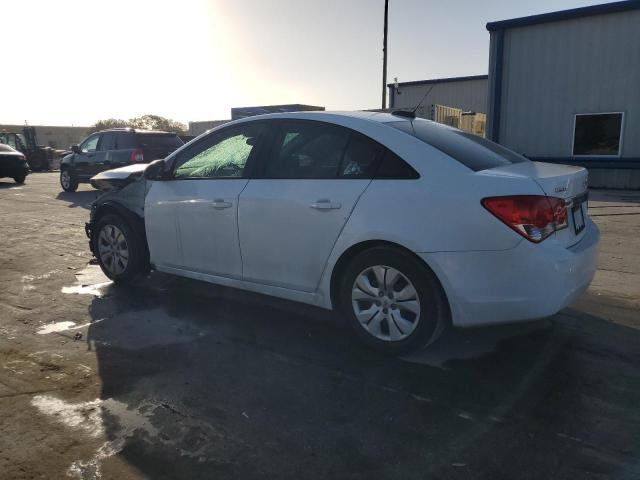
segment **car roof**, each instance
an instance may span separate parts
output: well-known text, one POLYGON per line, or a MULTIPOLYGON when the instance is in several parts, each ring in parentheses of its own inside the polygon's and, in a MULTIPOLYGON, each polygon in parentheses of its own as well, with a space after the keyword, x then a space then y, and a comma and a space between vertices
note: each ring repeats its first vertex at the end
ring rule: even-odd
POLYGON ((380 123, 387 123, 403 121, 408 121, 406 117, 399 116, 386 112, 364 111, 303 111, 299 112, 295 112, 273 113, 248 117, 241 119, 246 121, 265 119, 301 119, 324 120, 330 122, 338 118, 350 118, 380 123))
POLYGON ((100 131, 96 133, 117 132, 129 132, 137 134, 154 135, 177 135, 177 133, 157 130, 152 130, 136 129, 128 127, 123 127, 119 128, 111 128, 100 131))

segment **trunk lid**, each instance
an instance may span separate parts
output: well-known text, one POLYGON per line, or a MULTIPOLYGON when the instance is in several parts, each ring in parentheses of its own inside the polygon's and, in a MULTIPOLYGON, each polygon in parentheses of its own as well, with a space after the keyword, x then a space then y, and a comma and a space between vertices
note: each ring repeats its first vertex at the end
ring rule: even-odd
POLYGON ((482 175, 515 178, 531 178, 547 196, 555 197, 564 199, 567 205, 568 227, 556 232, 555 236, 559 242, 568 247, 580 241, 584 235, 587 215, 588 171, 582 167, 540 162, 521 162, 497 167, 477 172, 477 174, 482 175))

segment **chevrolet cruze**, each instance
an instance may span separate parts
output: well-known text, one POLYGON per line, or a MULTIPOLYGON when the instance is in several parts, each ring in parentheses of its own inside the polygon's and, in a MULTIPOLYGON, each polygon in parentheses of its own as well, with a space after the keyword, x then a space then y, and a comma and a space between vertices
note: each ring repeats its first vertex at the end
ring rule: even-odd
POLYGON ((552 315, 575 300, 588 286, 595 272, 599 231, 587 214, 587 171, 579 167, 533 162, 488 140, 399 111, 394 114, 362 112, 345 113, 309 112, 259 116, 228 123, 194 139, 163 160, 104 172, 92 179, 93 185, 107 191, 93 204, 87 230, 91 248, 107 277, 122 283, 148 268, 342 311, 358 336, 369 345, 396 354, 431 343, 447 323, 462 327, 531 320, 552 315))

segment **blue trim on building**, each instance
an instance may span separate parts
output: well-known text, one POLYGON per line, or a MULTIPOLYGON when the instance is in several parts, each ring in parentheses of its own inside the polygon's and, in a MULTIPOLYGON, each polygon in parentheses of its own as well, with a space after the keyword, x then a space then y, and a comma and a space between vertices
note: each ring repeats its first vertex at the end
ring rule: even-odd
POLYGON ((494 142, 499 143, 500 135, 500 126, 502 102, 502 90, 503 68, 504 44, 504 30, 500 30, 496 32, 496 42, 495 63, 494 74, 495 76, 493 88, 493 101, 491 119, 491 138, 494 142))
POLYGON ((622 12, 631 10, 640 9, 640 0, 628 0, 566 10, 500 21, 490 22, 486 24, 487 31, 497 31, 511 28, 527 26, 545 23, 579 18, 597 15, 622 12))
MULTIPOLYGON (((484 80, 488 79, 488 75, 473 75, 475 76, 452 77, 436 79, 421 80, 415 81, 404 82, 398 83, 399 87, 405 86, 420 85, 426 85, 440 83, 444 83, 461 81, 478 80, 484 80)), ((391 87, 395 86, 395 83, 390 83, 386 86, 391 87)))
POLYGON ((538 157, 528 156, 529 159, 533 161, 580 166, 587 168, 602 169, 640 169, 640 158, 604 158, 595 156, 593 157, 538 157))

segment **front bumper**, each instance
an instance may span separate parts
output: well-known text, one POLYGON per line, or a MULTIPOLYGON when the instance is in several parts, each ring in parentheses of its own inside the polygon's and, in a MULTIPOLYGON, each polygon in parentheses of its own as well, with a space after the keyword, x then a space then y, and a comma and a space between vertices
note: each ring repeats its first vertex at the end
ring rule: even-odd
POLYGON ((450 303, 453 325, 467 327, 532 320, 547 317, 556 313, 576 300, 588 287, 595 274, 599 239, 599 228, 588 218, 585 234, 579 243, 567 248, 550 239, 540 244, 533 244, 524 240, 513 249, 502 251, 447 252, 426 253, 420 254, 440 279, 450 303))

